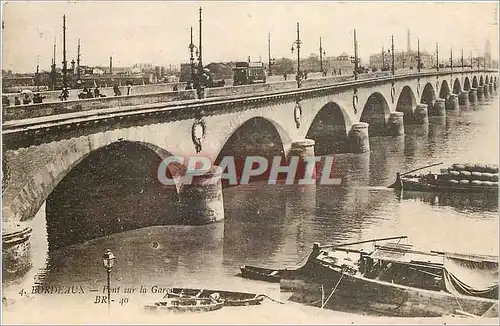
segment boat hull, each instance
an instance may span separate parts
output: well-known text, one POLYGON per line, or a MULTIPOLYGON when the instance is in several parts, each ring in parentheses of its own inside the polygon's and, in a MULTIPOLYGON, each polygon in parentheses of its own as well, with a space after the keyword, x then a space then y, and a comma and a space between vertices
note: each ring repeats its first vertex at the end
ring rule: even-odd
POLYGON ((291 279, 296 278, 300 273, 300 269, 270 269, 252 266, 244 266, 240 267, 242 277, 255 280, 270 282, 275 283, 279 283, 282 278, 286 278, 291 279))
POLYGON ((264 296, 252 293, 240 292, 227 291, 213 290, 199 289, 183 288, 173 288, 171 292, 168 297, 172 298, 179 297, 182 292, 182 296, 191 297, 197 296, 201 298, 207 298, 211 295, 216 293, 220 295, 220 300, 223 302, 224 306, 241 306, 260 305, 264 299, 264 296))
POLYGON ((473 185, 467 186, 458 185, 454 186, 435 185, 411 180, 406 180, 402 178, 402 189, 409 191, 420 191, 441 192, 454 193, 452 192, 469 193, 478 193, 487 194, 498 195, 498 187, 494 187, 474 186, 473 185))
POLYGON ((218 303, 203 304, 191 305, 164 305, 166 306, 151 304, 145 305, 144 307, 146 311, 155 312, 171 312, 176 313, 199 312, 205 312, 217 310, 221 309, 224 305, 224 302, 218 303))
POLYGON ((323 307, 334 310, 365 311, 390 316, 413 317, 436 317, 455 314, 458 309, 476 315, 481 316, 488 311, 489 317, 498 317, 498 300, 472 297, 460 295, 454 295, 446 292, 421 289, 372 279, 365 278, 359 275, 344 274, 318 262, 311 262, 309 268, 313 269, 314 279, 294 280, 282 279, 279 286, 283 292, 294 292, 288 300, 320 307, 330 295, 333 289, 338 285, 334 293, 323 307))

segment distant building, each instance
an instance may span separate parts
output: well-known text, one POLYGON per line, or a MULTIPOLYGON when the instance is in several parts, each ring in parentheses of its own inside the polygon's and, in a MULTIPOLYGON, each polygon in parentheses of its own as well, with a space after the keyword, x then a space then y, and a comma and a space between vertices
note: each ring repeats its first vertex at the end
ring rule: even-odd
POLYGON ((105 71, 101 69, 96 67, 97 68, 93 68, 92 73, 94 75, 102 75, 106 72, 105 71))
MULTIPOLYGON (((400 52, 395 52, 394 63, 395 69, 417 69, 418 53, 414 51, 410 52, 400 52)), ((369 64, 370 69, 383 70, 390 70, 392 63, 392 55, 389 51, 385 52, 383 53, 374 54, 370 55, 369 64)), ((429 69, 436 66, 435 56, 425 52, 420 52, 420 58, 422 69, 429 69)))
MULTIPOLYGON (((329 72, 333 72, 334 70, 338 72, 340 71, 344 74, 352 74, 354 70, 354 65, 353 60, 350 55, 346 53, 342 53, 341 55, 328 57, 323 56, 322 60, 323 62, 323 70, 329 72)), ((305 70, 309 72, 321 72, 321 63, 320 58, 318 54, 313 53, 307 58, 301 60, 301 69, 305 70)), ((294 60, 294 66, 296 66, 296 60, 294 60)))

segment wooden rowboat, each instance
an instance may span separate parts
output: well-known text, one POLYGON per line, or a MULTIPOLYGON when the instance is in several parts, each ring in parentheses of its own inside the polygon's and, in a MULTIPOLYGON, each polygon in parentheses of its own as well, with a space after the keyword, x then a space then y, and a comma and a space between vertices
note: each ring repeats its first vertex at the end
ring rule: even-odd
POLYGON ((289 279, 300 278, 302 273, 302 267, 294 268, 276 269, 272 269, 248 265, 244 265, 240 267, 241 274, 240 272, 241 277, 256 280, 277 283, 279 283, 281 279, 285 278, 289 279))
POLYGON ((263 300, 265 296, 261 294, 248 293, 244 292, 225 291, 217 290, 198 289, 186 288, 172 288, 163 298, 211 298, 218 302, 222 302, 224 306, 239 306, 260 305, 263 300))
POLYGON ((224 306, 224 302, 218 302, 209 298, 201 298, 184 297, 180 298, 168 298, 164 300, 145 305, 144 307, 146 311, 151 311, 158 312, 162 311, 169 312, 181 313, 192 312, 205 312, 212 311, 220 309, 224 306))

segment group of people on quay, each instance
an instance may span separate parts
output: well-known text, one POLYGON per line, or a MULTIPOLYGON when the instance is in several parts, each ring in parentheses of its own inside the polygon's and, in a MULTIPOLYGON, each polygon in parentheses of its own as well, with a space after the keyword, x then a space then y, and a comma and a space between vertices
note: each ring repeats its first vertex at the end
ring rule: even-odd
MULTIPOLYGON (((25 89, 14 95, 14 105, 16 106, 34 104, 40 104, 48 97, 39 92, 34 92, 28 89, 25 89)), ((85 87, 78 94, 78 99, 99 98, 106 97, 106 94, 103 94, 98 85, 94 89, 85 87)), ((58 97, 62 101, 67 101, 70 97, 70 92, 68 87, 64 87, 58 97)), ((7 95, 2 95, 2 107, 6 107, 11 106, 11 98, 7 95)), ((113 90, 114 96, 121 96, 122 94, 118 85, 114 85, 113 90)), ((132 85, 127 83, 127 91, 126 95, 132 95, 132 85)))

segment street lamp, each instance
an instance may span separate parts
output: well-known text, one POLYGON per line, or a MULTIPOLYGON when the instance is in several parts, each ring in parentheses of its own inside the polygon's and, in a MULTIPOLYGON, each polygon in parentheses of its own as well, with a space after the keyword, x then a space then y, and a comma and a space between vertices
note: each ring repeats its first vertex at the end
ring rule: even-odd
POLYGON ((188 47, 190 52, 190 61, 191 81, 193 84, 196 77, 195 76, 195 67, 194 62, 195 58, 194 55, 196 51, 196 55, 197 57, 199 53, 198 48, 193 42, 193 29, 191 26, 190 31, 190 43, 188 47))
POLYGON ((268 67, 269 71, 268 72, 268 76, 272 76, 273 75, 271 66, 272 67, 275 63, 275 58, 271 58, 271 44, 270 33, 268 33, 268 67))
POLYGON ((391 72, 393 76, 395 73, 395 61, 394 44, 394 39, 392 34, 391 39, 391 51, 392 57, 391 72))
POLYGON ((115 258, 114 254, 112 253, 110 249, 107 249, 104 254, 102 258, 103 260, 103 264, 107 271, 107 296, 108 308, 108 312, 110 312, 110 276, 111 270, 114 264, 115 258))
POLYGON ((322 42, 321 42, 322 40, 320 36, 320 45, 319 49, 320 55, 320 70, 323 75, 325 75, 324 71, 323 70, 323 55, 326 55, 326 53, 322 47, 322 42))
POLYGON ((301 43, 300 37, 299 26, 299 22, 297 22, 297 39, 292 43, 291 50, 292 54, 294 50, 294 45, 296 45, 297 51, 297 72, 296 76, 297 86, 299 89, 301 86, 301 80, 300 61, 300 46, 302 42, 301 43))
POLYGON ((461 55, 461 68, 463 71, 464 67, 464 59, 463 54, 463 50, 462 48, 461 55))
POLYGON ((417 72, 420 73, 421 67, 422 66, 421 61, 420 50, 419 43, 419 39, 417 39, 417 72))
POLYGON ((453 50, 451 47, 450 52, 450 65, 452 71, 453 69, 453 50))
MULTIPOLYGON (((63 16, 63 63, 62 61, 63 66, 62 70, 63 78, 63 91, 67 86, 67 69, 66 50, 66 18, 64 14, 63 16)), ((63 96, 64 100, 66 100, 66 98, 67 97, 63 96)))
POLYGON ((380 70, 384 71, 385 69, 385 55, 384 48, 382 45, 382 69, 380 70))
POLYGON ((357 80, 358 78, 358 66, 359 62, 358 53, 358 46, 356 33, 356 29, 354 29, 353 37, 354 47, 354 79, 357 80))
POLYGON ((439 49, 438 42, 436 42, 436 68, 438 72, 439 70, 439 49))

